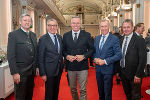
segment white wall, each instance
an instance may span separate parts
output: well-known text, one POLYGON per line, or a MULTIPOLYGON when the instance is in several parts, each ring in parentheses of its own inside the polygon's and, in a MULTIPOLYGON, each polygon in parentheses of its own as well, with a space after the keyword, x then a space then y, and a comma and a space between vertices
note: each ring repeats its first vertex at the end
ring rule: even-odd
POLYGON ((143 35, 144 35, 145 38, 148 28, 150 28, 150 1, 144 1, 144 19, 145 31, 143 35))
POLYGON ((11 0, 0 0, 0 48, 1 48, 6 51, 7 44, 8 40, 8 34, 11 30, 11 25, 12 27, 11 20, 11 0))

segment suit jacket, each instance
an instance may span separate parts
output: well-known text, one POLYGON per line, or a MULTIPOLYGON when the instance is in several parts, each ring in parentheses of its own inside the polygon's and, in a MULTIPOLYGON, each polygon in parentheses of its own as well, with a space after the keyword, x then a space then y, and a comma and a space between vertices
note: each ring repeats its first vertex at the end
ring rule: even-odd
POLYGON ((119 39, 115 36, 110 33, 109 34, 109 35, 107 39, 104 44, 103 48, 100 50, 99 47, 99 43, 102 36, 103 35, 100 35, 95 38, 94 45, 95 49, 94 58, 96 58, 105 59, 107 63, 107 65, 105 64, 101 66, 97 65, 96 66, 96 72, 101 72, 103 74, 113 74, 114 72, 114 63, 119 60, 121 59, 122 55, 120 46, 119 39))
POLYGON ((62 72, 63 67, 63 63, 62 48, 63 44, 62 46, 62 38, 61 36, 57 34, 58 41, 60 45, 60 50, 59 54, 55 46, 55 45, 52 40, 48 33, 44 35, 39 39, 38 48, 38 60, 40 75, 42 76, 46 75, 47 77, 56 76, 58 75, 58 73, 62 72))
MULTIPOLYGON (((128 45, 125 57, 125 68, 121 68, 121 74, 127 75, 126 76, 127 78, 132 80, 133 78, 134 80, 134 76, 136 76, 142 78, 144 75, 144 67, 146 66, 147 56, 146 47, 144 39, 136 35, 136 33, 133 33, 133 35, 128 45)), ((124 37, 121 40, 121 45, 122 45, 124 37)))
POLYGON ((33 50, 35 52, 31 52, 29 47, 28 46, 28 41, 27 43, 28 36, 21 28, 17 30, 9 33, 8 39, 7 56, 9 64, 10 70, 10 71, 12 75, 18 73, 21 75, 26 75, 24 76, 30 75, 34 73, 35 74, 36 61, 37 47, 37 40, 36 35, 32 32, 31 31, 29 32, 32 44, 33 50))
POLYGON ((63 39, 63 47, 64 51, 63 53, 66 59, 67 54, 68 55, 74 55, 72 56, 79 55, 84 55, 84 57, 85 57, 83 61, 79 62, 76 61, 76 60, 72 62, 71 62, 67 60, 66 61, 66 67, 68 70, 75 71, 88 70, 88 58, 92 55, 94 46, 92 40, 90 33, 89 33, 85 31, 81 30, 79 35, 78 38, 77 42, 74 42, 72 35, 72 31, 70 31, 64 34, 63 39))
POLYGON ((147 36, 145 39, 146 47, 147 47, 147 52, 150 50, 148 48, 150 48, 150 36, 147 36))

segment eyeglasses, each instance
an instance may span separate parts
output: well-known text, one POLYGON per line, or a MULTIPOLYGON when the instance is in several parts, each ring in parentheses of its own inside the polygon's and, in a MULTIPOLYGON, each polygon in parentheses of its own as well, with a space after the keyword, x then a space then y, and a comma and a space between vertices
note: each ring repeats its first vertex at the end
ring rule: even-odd
POLYGON ((49 27, 57 27, 57 25, 54 25, 48 24, 49 27))

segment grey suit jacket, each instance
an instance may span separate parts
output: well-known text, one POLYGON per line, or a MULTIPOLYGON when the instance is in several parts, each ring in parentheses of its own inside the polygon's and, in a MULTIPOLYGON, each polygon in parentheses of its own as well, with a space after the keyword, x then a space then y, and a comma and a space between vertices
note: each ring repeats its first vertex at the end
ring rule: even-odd
POLYGON ((38 61, 40 73, 41 76, 44 76, 45 75, 49 77, 53 76, 57 76, 59 72, 60 73, 61 73, 63 69, 63 64, 62 49, 62 38, 61 36, 57 34, 58 41, 60 45, 60 49, 59 54, 51 38, 48 33, 44 35, 39 39, 38 48, 38 61))
POLYGON ((32 44, 33 44, 32 46, 33 52, 31 52, 27 42, 27 41, 28 36, 21 28, 17 30, 9 33, 8 39, 7 54, 8 61, 9 63, 10 71, 12 75, 18 73, 21 75, 27 76, 30 75, 35 74, 36 61, 37 47, 37 40, 36 35, 32 32, 31 31, 29 32, 32 44))

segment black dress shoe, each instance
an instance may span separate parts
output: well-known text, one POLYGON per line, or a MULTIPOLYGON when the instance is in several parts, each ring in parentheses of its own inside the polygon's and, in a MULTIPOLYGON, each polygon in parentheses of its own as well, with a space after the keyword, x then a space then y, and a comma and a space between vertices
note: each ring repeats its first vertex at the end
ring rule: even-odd
POLYGON ((116 79, 117 85, 120 85, 120 79, 116 79))

